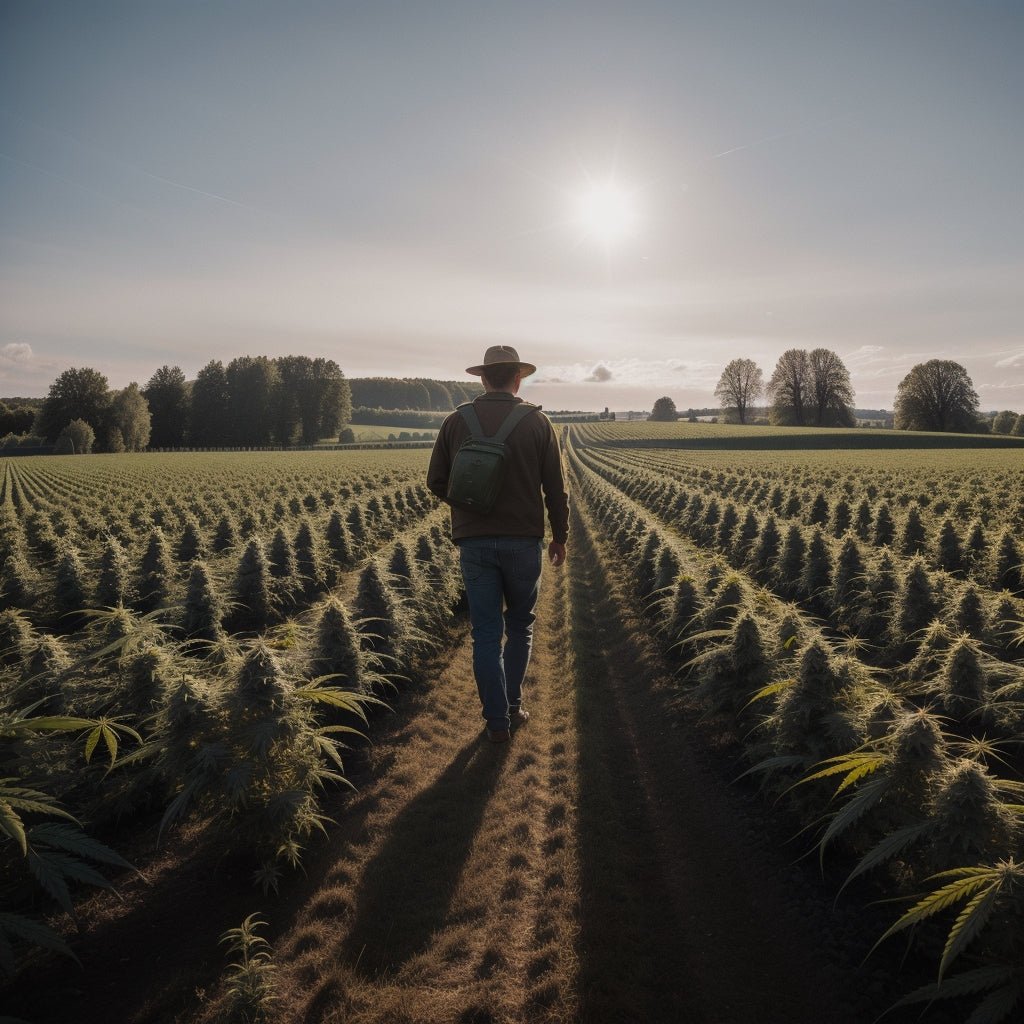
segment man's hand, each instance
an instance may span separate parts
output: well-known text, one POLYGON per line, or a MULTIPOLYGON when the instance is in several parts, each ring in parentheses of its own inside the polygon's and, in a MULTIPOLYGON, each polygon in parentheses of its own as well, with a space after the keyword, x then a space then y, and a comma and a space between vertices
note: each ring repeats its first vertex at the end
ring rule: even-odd
POLYGON ((548 548, 548 556, 550 561, 553 566, 559 566, 565 561, 566 555, 566 548, 564 543, 550 542, 548 548))

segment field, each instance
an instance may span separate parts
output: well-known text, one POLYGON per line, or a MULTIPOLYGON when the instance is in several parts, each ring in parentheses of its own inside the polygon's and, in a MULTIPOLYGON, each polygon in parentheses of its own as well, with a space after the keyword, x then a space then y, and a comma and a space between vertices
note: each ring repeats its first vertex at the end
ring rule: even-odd
POLYGON ((415 436, 419 439, 426 435, 432 438, 438 433, 437 428, 421 427, 413 427, 397 425, 382 425, 356 424, 351 427, 357 442, 378 441, 384 441, 392 434, 396 439, 402 434, 410 434, 415 436))
POLYGON ((0 461, 0 723, 2 730, 0 967, 9 975, 4 1009, 31 1021, 217 1021, 580 1021, 866 1022, 903 999, 890 1021, 1013 1020, 1024 999, 1024 666, 1023 467, 1015 439, 646 423, 597 424, 561 430, 573 508, 568 564, 546 569, 527 695, 532 717, 503 749, 483 744, 460 581, 445 510, 423 486, 427 450, 23 458, 0 461))

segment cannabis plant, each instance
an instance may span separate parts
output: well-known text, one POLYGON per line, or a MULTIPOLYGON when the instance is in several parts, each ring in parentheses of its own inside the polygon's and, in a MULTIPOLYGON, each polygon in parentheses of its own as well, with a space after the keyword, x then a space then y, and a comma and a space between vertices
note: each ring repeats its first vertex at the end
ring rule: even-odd
POLYGON ((85 572, 78 549, 70 544, 62 543, 58 556, 55 571, 54 600, 59 617, 58 626, 63 632, 74 632, 82 623, 81 613, 88 603, 85 572))
MULTIPOLYGON (((81 884, 110 888, 110 884, 96 868, 96 864, 125 868, 132 866, 119 855, 86 834, 75 818, 53 796, 19 777, 0 778, 0 974, 12 976, 16 970, 18 954, 26 947, 40 947, 74 958, 74 954, 57 931, 32 914, 40 894, 68 914, 73 911, 73 885, 81 884)), ((101 739, 107 745, 112 767, 117 757, 119 734, 141 739, 134 731, 116 723, 64 716, 33 717, 34 706, 23 711, 0 713, 0 763, 5 769, 11 762, 11 746, 32 737, 64 733, 87 733, 85 756, 89 760, 101 739)))
POLYGON ((228 964, 224 974, 225 999, 219 1021, 225 1024, 263 1024, 274 1019, 274 1006, 277 1000, 274 990, 276 970, 269 942, 258 933, 258 929, 266 927, 266 922, 261 920, 253 912, 238 927, 227 930, 220 938, 220 942, 227 947, 228 955, 238 958, 228 964))
POLYGON ((410 652, 411 626, 407 614, 377 561, 370 558, 359 577, 356 599, 356 610, 365 644, 372 653, 387 660, 398 672, 407 667, 410 652))
POLYGON ((141 564, 137 590, 136 606, 143 612, 149 612, 169 602, 176 574, 176 568, 165 536, 161 527, 154 527, 149 536, 141 564))
POLYGON ((330 517, 326 530, 327 543, 334 561, 342 567, 348 567, 352 565, 355 559, 352 542, 348 529, 340 511, 335 508, 330 517))
POLYGON ((111 607, 127 603, 130 597, 131 577, 129 560, 120 543, 112 536, 108 536, 104 548, 100 563, 98 581, 96 591, 96 604, 101 607, 111 607))
POLYGON ((192 653, 201 652, 204 644, 217 644, 225 637, 222 625, 224 609, 205 562, 196 559, 190 567, 182 618, 182 632, 186 641, 194 641, 186 647, 192 653))
POLYGON ((331 586, 336 576, 333 570, 329 570, 322 555, 311 524, 307 517, 303 517, 296 532, 294 544, 296 568, 297 575, 303 592, 307 599, 323 593, 331 586))
POLYGON ((239 562, 234 581, 233 596, 236 605, 231 616, 232 632, 261 632, 276 620, 275 596, 270 571, 261 541, 257 535, 249 540, 239 562))

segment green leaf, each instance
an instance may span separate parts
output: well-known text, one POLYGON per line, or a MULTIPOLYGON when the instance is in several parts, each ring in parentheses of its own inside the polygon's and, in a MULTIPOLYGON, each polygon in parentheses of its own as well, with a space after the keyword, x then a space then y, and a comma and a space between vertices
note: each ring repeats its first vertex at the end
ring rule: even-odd
POLYGON ((29 831, 29 839, 32 844, 41 844, 66 851, 77 856, 85 857, 98 862, 129 869, 134 867, 119 854, 102 843, 75 827, 57 823, 44 823, 32 827, 29 831))
POLYGON ((775 771, 782 769, 800 767, 805 764, 805 758, 798 755, 777 755, 763 760, 742 773, 735 781, 752 774, 775 771))
POLYGON ((355 727, 340 725, 319 726, 316 731, 319 734, 323 734, 342 733, 355 735, 362 739, 367 739, 367 735, 355 727))
POLYGON ((766 686, 756 692, 744 706, 744 711, 749 705, 767 698, 779 693, 796 685, 798 679, 794 678, 788 678, 766 686))
MULTIPOLYGON (((35 856, 52 864, 61 871, 67 879, 85 884, 107 889, 112 888, 111 883, 93 866, 65 853, 45 850, 36 852, 35 856)), ((34 856, 30 852, 30 859, 34 856)))
POLYGON ((1007 985, 992 992, 977 1006, 965 1024, 999 1024, 1008 1019, 1010 1015, 1024 995, 1024 986, 1018 980, 1016 983, 1007 985))
POLYGON ((166 827, 173 824, 176 819, 184 815, 195 793, 196 785, 189 783, 184 788, 175 798, 167 808, 161 821, 158 831, 158 843, 166 827))
POLYGON ((96 725, 87 739, 84 751, 85 760, 88 764, 100 738, 102 729, 102 725, 96 725))
POLYGON ((45 716, 38 718, 26 719, 15 723, 21 730, 42 732, 53 731, 76 731, 92 727, 96 723, 89 719, 67 716, 45 716))
POLYGON ((938 999, 953 998, 985 991, 1012 981, 1019 969, 1005 965, 986 965, 943 980, 930 983, 917 989, 900 999, 893 1007, 897 1007, 920 1002, 931 1002, 938 999))
POLYGON ((987 922, 998 898, 1001 887, 999 880, 995 880, 988 889, 977 893, 961 911, 949 933, 939 968, 939 976, 940 980, 950 964, 974 939, 987 922))
POLYGON ((19 846, 22 856, 27 856, 27 838, 22 820, 14 811, 9 803, 0 801, 0 830, 14 840, 19 846))
POLYGON ((68 859, 66 854, 54 853, 47 854, 30 850, 26 861, 30 871, 43 890, 52 898, 68 913, 72 912, 73 906, 64 869, 64 862, 68 859))
POLYGON ((877 941, 873 949, 893 935, 974 895, 980 888, 993 883, 993 871, 988 868, 971 869, 963 868, 941 873, 932 877, 937 878, 960 875, 956 880, 925 896, 890 927, 877 941))
POLYGON ((14 935, 37 946, 55 951, 65 955, 78 962, 77 958, 61 937, 51 929, 42 923, 23 916, 5 912, 0 912, 0 931, 10 935, 14 935))
POLYGON ((823 860, 826 845, 857 821, 880 800, 892 783, 888 778, 883 777, 874 779, 859 789, 836 815, 832 819, 819 844, 820 856, 823 860))
POLYGON ((920 823, 901 828, 888 835, 863 857, 843 883, 838 892, 837 896, 857 877, 894 857, 927 832, 930 827, 928 823, 920 823))
POLYGON ((116 760, 118 745, 118 741, 116 733, 108 724, 102 723, 100 727, 102 731, 102 736, 110 756, 110 762, 112 766, 116 760))
POLYGON ((845 773, 847 777, 841 783, 833 796, 837 795, 867 775, 872 773, 887 763, 891 759, 888 755, 874 751, 855 752, 828 759, 820 763, 828 766, 798 781, 793 788, 811 781, 845 773))

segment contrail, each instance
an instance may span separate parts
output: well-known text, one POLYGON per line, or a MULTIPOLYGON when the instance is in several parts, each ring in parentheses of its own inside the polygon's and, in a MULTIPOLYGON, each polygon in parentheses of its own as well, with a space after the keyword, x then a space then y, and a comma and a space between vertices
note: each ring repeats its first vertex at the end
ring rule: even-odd
POLYGON ((775 134, 713 154, 709 159, 716 159, 770 142, 797 135, 807 131, 811 131, 850 117, 850 113, 825 119, 818 122, 813 122, 791 130, 775 134))
POLYGON ((0 151, 0 157, 25 167, 61 182, 62 183, 108 202, 122 207, 156 223, 156 219, 146 211, 84 184, 76 180, 54 172, 45 168, 2 151, 0 151))
MULTIPOLYGON (((4 116, 32 127, 41 132, 64 137, 76 145, 92 151, 107 159, 120 164, 144 176, 172 187, 198 194, 256 213, 263 212, 256 208, 222 195, 191 186, 153 173, 135 163, 109 151, 96 146, 69 132, 44 125, 9 111, 3 111, 4 116)), ((61 180, 69 180, 39 167, 34 168, 61 180)), ((22 161, 17 161, 29 166, 34 166, 22 161)), ((18 158, 8 157, 14 161, 18 158)))
POLYGON ((117 157, 111 157, 147 177, 162 183, 224 202, 249 211, 259 213, 258 209, 249 205, 215 193, 210 192, 175 181, 150 172, 139 166, 117 157))

